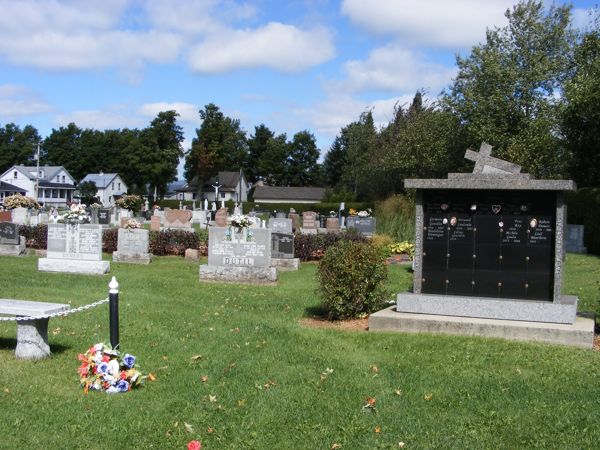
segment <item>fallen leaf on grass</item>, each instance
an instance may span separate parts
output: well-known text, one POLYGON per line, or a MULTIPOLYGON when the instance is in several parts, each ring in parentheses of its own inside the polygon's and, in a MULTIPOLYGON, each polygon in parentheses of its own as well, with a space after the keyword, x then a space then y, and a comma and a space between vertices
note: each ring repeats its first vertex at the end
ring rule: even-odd
POLYGON ((424 400, 428 401, 432 400, 433 396, 433 394, 429 393, 424 395, 424 400))
POLYGON ((211 403, 216 403, 217 401, 217 396, 213 395, 209 395, 209 397, 208 398, 211 403))
POLYGON ((4 388, 3 391, 8 394, 9 392, 10 394, 10 390, 8 388, 4 388))
POLYGON ((405 443, 403 442, 399 442, 398 444, 399 448, 403 448, 405 447, 405 443))
POLYGON ((215 428, 209 427, 208 426, 207 431, 210 434, 214 433, 215 430, 213 429, 215 428))
POLYGON ((363 410, 371 410, 376 411, 376 406, 375 408, 376 402, 376 398, 368 396, 366 400, 367 400, 367 403, 363 406, 363 410))
POLYGON ((245 399, 239 399, 241 400, 237 400, 237 406, 240 407, 244 407, 245 405, 245 399))
POLYGON ((53 330, 52 329, 52 334, 55 335, 56 335, 60 334, 61 330, 61 329, 62 328, 58 327, 53 330))
POLYGON ((378 373, 379 371, 379 370, 378 366, 374 365, 371 365, 370 368, 373 374, 374 373, 378 373))
POLYGON ((165 433, 166 438, 167 437, 171 437, 172 436, 172 432, 169 428, 165 433))
POLYGON ((203 355, 199 354, 197 355, 195 355, 191 357, 191 360, 196 361, 201 360, 205 357, 203 355))
POLYGON ((381 430, 381 426, 376 426, 374 430, 375 433, 381 433, 382 429, 381 430))
POLYGON ((184 426, 186 431, 191 434, 195 433, 194 432, 193 426, 185 422, 184 421, 184 426))
POLYGON ((402 395, 402 391, 401 389, 397 389, 396 388, 395 393, 397 396, 401 396, 402 395))
POLYGON ((208 377, 209 376, 205 375, 201 377, 201 381, 204 383, 208 381, 208 377))
POLYGON ((331 450, 337 450, 342 448, 342 445, 338 443, 335 443, 331 446, 331 450))
POLYGON ((239 333, 240 331, 239 327, 234 327, 236 328, 230 329, 230 333, 231 332, 239 333))
POLYGON ((153 373, 149 373, 147 377, 149 381, 153 382, 156 381, 157 378, 156 377, 153 373))

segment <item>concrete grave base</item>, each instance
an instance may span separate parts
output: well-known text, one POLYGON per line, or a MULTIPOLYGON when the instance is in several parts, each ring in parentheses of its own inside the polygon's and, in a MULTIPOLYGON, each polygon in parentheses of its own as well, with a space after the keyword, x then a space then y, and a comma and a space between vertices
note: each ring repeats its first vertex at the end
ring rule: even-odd
POLYGON ((110 263, 107 261, 72 260, 52 258, 40 258, 38 261, 38 270, 45 272, 54 272, 75 273, 97 275, 101 275, 109 272, 110 268, 110 263))
POLYGON ((570 324, 576 319, 578 297, 566 295, 560 297, 559 302, 525 300, 517 299, 501 299, 447 295, 418 294, 410 293, 398 293, 397 298, 397 310, 400 312, 481 318, 570 324))
POLYGON ((200 281, 217 282, 245 283, 256 284, 276 284, 278 278, 277 269, 274 267, 251 267, 229 266, 218 266, 200 265, 199 275, 200 281))
POLYGON ((271 258, 271 266, 276 268, 280 270, 295 271, 299 269, 300 263, 299 258, 271 258))
POLYGON ((591 319, 577 316, 573 324, 563 324, 491 319, 446 316, 426 314, 419 314, 396 312, 396 306, 391 306, 369 316, 369 331, 384 332, 390 331, 412 333, 426 333, 490 337, 521 341, 538 342, 588 348, 593 348, 594 331, 595 321, 591 319))
POLYGON ((121 253, 117 251, 112 253, 113 262, 119 262, 137 264, 149 264, 152 259, 152 254, 148 253, 137 253, 133 254, 125 253, 121 253))
POLYGON ((0 256, 23 256, 27 254, 26 245, 26 241, 24 236, 20 236, 19 244, 0 244, 0 256))
POLYGON ((17 345, 15 351, 15 356, 19 359, 35 360, 45 358, 51 354, 50 348, 48 342, 48 325, 49 319, 44 319, 31 320, 23 321, 19 321, 17 327, 17 345))

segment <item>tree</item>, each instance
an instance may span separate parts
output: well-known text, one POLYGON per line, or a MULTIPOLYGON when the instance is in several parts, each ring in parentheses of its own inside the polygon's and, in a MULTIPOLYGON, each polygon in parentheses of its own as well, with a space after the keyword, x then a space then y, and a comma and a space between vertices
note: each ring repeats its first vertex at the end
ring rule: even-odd
POLYGON ((28 124, 22 129, 17 125, 13 123, 9 123, 0 128, 0 173, 2 173, 14 165, 20 165, 31 164, 37 145, 41 140, 40 136, 36 128, 28 124))
POLYGON ((467 133, 466 144, 476 149, 483 140, 494 146, 496 155, 521 165, 524 170, 540 177, 560 176, 565 172, 567 156, 559 138, 559 121, 561 106, 560 92, 563 81, 569 70, 575 35, 569 29, 571 6, 551 6, 546 14, 542 2, 532 0, 519 3, 505 14, 509 23, 506 27, 487 31, 485 43, 475 46, 467 58, 457 57, 458 73, 449 92, 444 93, 442 100, 445 106, 460 119, 467 133))
POLYGON ((316 140, 313 134, 305 130, 295 134, 291 143, 288 144, 289 151, 289 155, 287 159, 287 181, 290 186, 307 186, 319 184, 319 167, 318 163, 319 151, 316 145, 316 140))
POLYGON ((325 156, 323 164, 323 169, 325 180, 327 186, 333 188, 339 187, 344 172, 348 163, 347 150, 347 144, 343 135, 337 135, 329 150, 325 156))
POLYGON ((263 154, 268 150, 269 141, 275 137, 275 133, 263 124, 255 127, 255 134, 248 139, 248 162, 245 171, 247 179, 252 182, 256 182, 258 178, 261 174, 258 170, 258 166, 263 154))
POLYGON ((148 181, 153 188, 151 192, 155 190, 162 196, 166 191, 167 184, 175 179, 177 175, 177 168, 180 159, 183 155, 182 143, 184 139, 183 129, 177 123, 177 118, 179 115, 175 110, 159 112, 156 118, 151 122, 150 126, 143 130, 141 134, 141 138, 146 149, 143 171, 147 176, 148 181))
POLYGON ((563 118, 563 130, 568 147, 572 155, 570 167, 570 175, 580 187, 600 187, 600 31, 596 22, 596 28, 585 34, 575 51, 575 71, 572 78, 565 85, 565 96, 567 103, 563 118))
POLYGON ((222 170, 238 170, 244 166, 247 158, 247 145, 245 132, 241 129, 239 120, 226 117, 215 104, 209 103, 204 109, 199 111, 202 122, 201 127, 196 130, 196 136, 193 140, 190 151, 186 154, 185 167, 185 178, 189 183, 196 177, 198 198, 202 198, 202 189, 204 184, 209 178, 218 174, 222 170))
POLYGON ((289 145, 287 141, 286 133, 283 133, 279 135, 271 138, 267 141, 266 146, 259 159, 257 164, 258 172, 268 185, 283 186, 287 185, 288 176, 287 169, 287 162, 289 155, 289 145))
POLYGON ((86 181, 78 184, 77 188, 80 193, 80 197, 83 203, 89 205, 94 202, 97 192, 97 187, 94 181, 86 181))

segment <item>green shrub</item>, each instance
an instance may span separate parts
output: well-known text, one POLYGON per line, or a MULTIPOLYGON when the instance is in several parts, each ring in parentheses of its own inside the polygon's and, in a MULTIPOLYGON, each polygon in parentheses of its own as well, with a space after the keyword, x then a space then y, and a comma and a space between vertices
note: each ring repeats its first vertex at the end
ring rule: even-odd
POLYGON ((389 257, 392 253, 392 247, 395 242, 393 238, 387 235, 383 234, 374 234, 371 239, 371 243, 385 258, 389 257))
POLYGON ((47 224, 39 224, 35 226, 23 225, 19 225, 19 235, 24 236, 26 240, 26 245, 28 248, 41 249, 46 249, 47 245, 47 224))
POLYGON ((324 256, 326 250, 337 242, 343 240, 361 241, 362 242, 366 241, 366 238, 362 237, 355 229, 349 229, 345 231, 337 233, 313 234, 296 234, 294 238, 294 255, 302 261, 319 260, 324 256))
POLYGON ((388 294, 384 286, 387 279, 387 268, 385 264, 383 255, 373 246, 369 243, 356 241, 342 240, 329 248, 320 262, 317 272, 317 277, 319 284, 318 292, 328 313, 330 319, 358 318, 382 308, 385 304, 388 294))
POLYGON ((415 203, 410 197, 401 195, 394 195, 381 202, 377 203, 375 209, 375 215, 377 219, 377 233, 389 235, 396 241, 403 241, 407 240, 412 241, 415 239, 415 203))

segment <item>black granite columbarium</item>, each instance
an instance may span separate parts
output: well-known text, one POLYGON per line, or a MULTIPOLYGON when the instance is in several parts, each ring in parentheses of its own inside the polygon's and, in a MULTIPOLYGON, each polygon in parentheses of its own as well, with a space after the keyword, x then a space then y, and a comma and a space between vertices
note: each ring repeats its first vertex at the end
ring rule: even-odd
POLYGON ((578 298, 562 294, 562 271, 563 237, 566 214, 563 191, 575 190, 575 182, 568 180, 534 180, 530 174, 521 174, 519 166, 491 157, 491 147, 483 143, 479 153, 467 150, 466 157, 475 161, 475 168, 472 174, 449 174, 447 179, 414 179, 405 181, 405 188, 416 188, 416 244, 414 266, 413 293, 398 293, 397 311, 401 312, 559 323, 574 323, 578 298))

